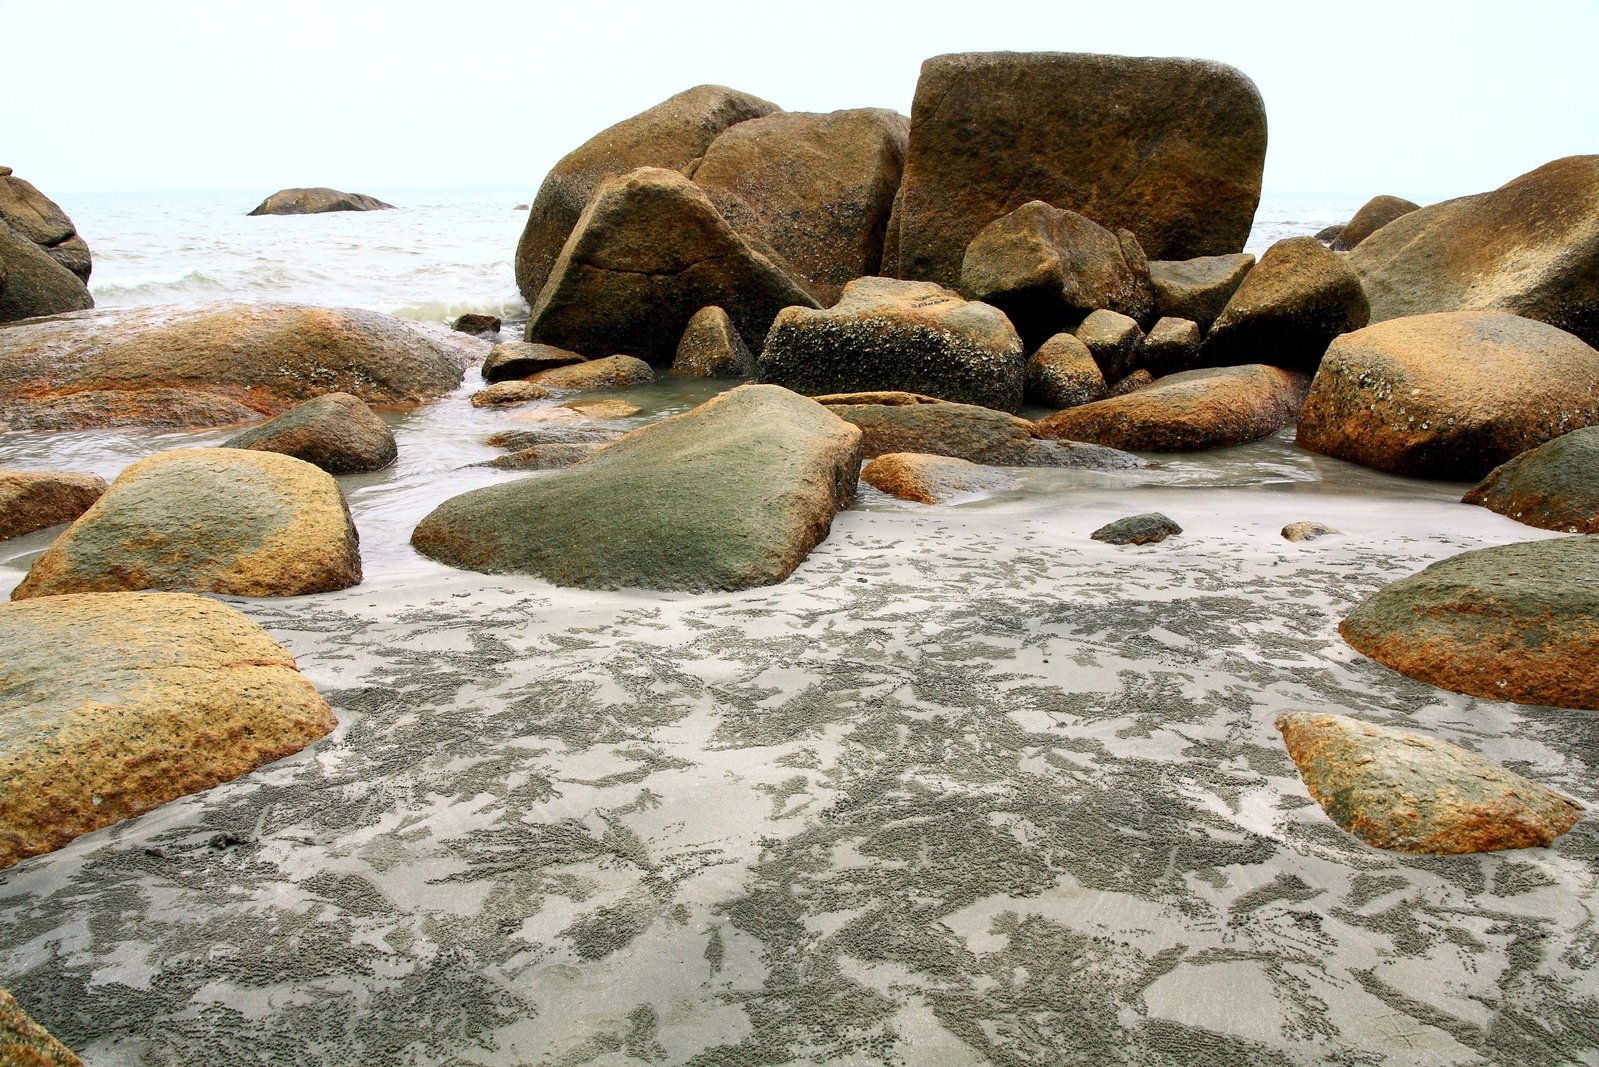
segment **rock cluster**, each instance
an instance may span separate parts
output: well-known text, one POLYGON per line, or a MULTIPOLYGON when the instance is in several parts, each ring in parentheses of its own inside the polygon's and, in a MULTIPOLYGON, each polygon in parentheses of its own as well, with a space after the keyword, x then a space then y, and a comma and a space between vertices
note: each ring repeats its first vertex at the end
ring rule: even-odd
POLYGON ((64 211, 28 182, 15 176, 9 167, 0 167, 0 323, 91 308, 95 305, 86 287, 93 266, 89 249, 64 211))

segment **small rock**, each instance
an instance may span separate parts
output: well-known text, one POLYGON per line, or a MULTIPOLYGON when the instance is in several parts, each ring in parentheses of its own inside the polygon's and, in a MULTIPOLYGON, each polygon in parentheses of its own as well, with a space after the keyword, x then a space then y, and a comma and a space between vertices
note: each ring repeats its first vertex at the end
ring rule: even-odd
POLYGON ((553 394, 543 386, 531 381, 508 380, 497 382, 472 394, 469 401, 472 407, 483 408, 514 406, 537 401, 549 399, 553 394))
POLYGON ((1145 335, 1134 318, 1103 308, 1088 314, 1074 332, 1076 337, 1086 345, 1104 374, 1106 381, 1117 381, 1135 369, 1135 362, 1145 335))
POLYGON ((541 371, 584 362, 588 357, 555 346, 518 341, 496 343, 486 357, 480 372, 484 381, 490 383, 526 378, 541 371))
POLYGON ((1317 540, 1326 536, 1335 535, 1341 532, 1331 527, 1314 521, 1299 521, 1286 525, 1281 532, 1281 536, 1285 539, 1292 542, 1301 542, 1317 540))
POLYGON ((524 448, 507 455, 473 465, 506 470, 547 470, 563 468, 587 458, 604 445, 597 443, 550 443, 524 448))
POLYGON ((1090 535, 1094 540, 1117 545, 1141 545, 1162 542, 1169 536, 1182 533, 1182 529, 1175 521, 1157 511, 1118 519, 1099 528, 1090 535))
POLYGON ((361 399, 346 393, 332 393, 308 401, 261 425, 248 429, 224 442, 222 447, 248 449, 283 454, 305 461, 333 474, 377 471, 389 466, 397 458, 397 443, 388 426, 361 399))
POLYGON ((621 431, 580 425, 548 425, 534 428, 500 431, 490 436, 485 443, 490 446, 515 451, 551 444, 606 444, 621 435, 621 431))
POLYGON ((710 306, 701 309, 690 319, 681 337, 670 371, 674 375, 693 378, 745 378, 754 375, 755 359, 733 325, 725 310, 719 307, 710 306))
POLYGON ((1103 398, 1106 394, 1106 382, 1101 370, 1088 347, 1073 334, 1061 332, 1047 340, 1032 357, 1028 364, 1024 398, 1030 403, 1057 409, 1075 406, 1103 398))
POLYGON ((861 479, 879 490, 899 498, 929 504, 944 503, 959 497, 1009 490, 1019 485, 1016 479, 1003 471, 953 457, 913 453, 890 453, 871 459, 861 471, 861 479))
POLYGON ((620 398, 601 398, 568 402, 563 406, 567 409, 576 412, 587 418, 597 420, 611 420, 625 418, 638 414, 641 410, 639 406, 620 398))
POLYGON ((1114 383, 1107 391, 1106 398, 1120 397, 1133 393, 1151 386, 1156 380, 1149 370, 1141 368, 1128 374, 1114 383))
POLYGON ((1195 322, 1203 333, 1209 329, 1255 264, 1255 257, 1247 252, 1174 261, 1151 261, 1149 266, 1157 313, 1164 317, 1184 318, 1195 322))
POLYGON ((0 468, 0 541, 75 520, 105 492, 108 483, 97 475, 82 473, 48 472, 0 468))
POLYGON ((500 317, 492 315, 479 313, 466 313, 456 318, 452 324, 452 329, 461 332, 475 334, 500 333, 502 324, 500 317))
POLYGON ((1201 344, 1201 333, 1197 324, 1191 320, 1167 316, 1159 319, 1144 338, 1136 358, 1136 363, 1157 378, 1196 368, 1201 344))
POLYGON ((543 370, 532 376, 530 381, 550 390, 623 389, 651 382, 655 377, 654 371, 646 361, 627 355, 614 355, 607 357, 543 370))
POLYGON ((1311 796, 1339 826, 1372 846, 1405 853, 1453 855, 1549 845, 1578 821, 1584 809, 1578 803, 1457 746, 1418 734, 1327 713, 1291 712, 1277 717, 1277 726, 1311 796))

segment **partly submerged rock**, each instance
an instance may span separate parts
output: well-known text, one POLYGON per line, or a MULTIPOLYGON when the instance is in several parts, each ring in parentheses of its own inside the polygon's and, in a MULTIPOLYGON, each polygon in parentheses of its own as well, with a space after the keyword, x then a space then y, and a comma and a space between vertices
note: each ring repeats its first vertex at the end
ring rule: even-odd
POLYGON ((1150 261, 1149 269, 1158 315, 1194 320, 1202 332, 1208 331, 1255 264, 1255 257, 1247 252, 1172 261, 1150 261))
POLYGON ((549 277, 530 313, 524 338, 596 356, 625 351, 658 365, 669 365, 683 331, 694 314, 710 303, 724 308, 751 347, 760 346, 777 313, 788 306, 817 307, 816 300, 803 286, 731 227, 701 189, 675 171, 647 167, 601 182, 550 270, 549 277))
POLYGON ((992 306, 960 297, 957 293, 934 284, 865 277, 848 284, 836 306, 823 310, 789 306, 778 315, 757 362, 758 379, 810 395, 883 390, 913 392, 948 400, 1014 411, 1021 406, 1026 366, 1021 341, 1005 316, 992 306))
POLYGON ((17 600, 68 593, 153 589, 247 596, 292 596, 345 588, 360 583, 362 571, 357 535, 340 487, 330 475, 309 463, 276 453, 223 448, 205 448, 163 452, 132 464, 36 561, 11 596, 17 600))
POLYGON ((563 468, 587 458, 605 444, 597 442, 573 442, 569 443, 548 443, 530 446, 474 465, 505 470, 549 470, 563 468))
POLYGON ((1095 445, 1039 439, 1033 424, 1025 419, 981 406, 954 403, 904 391, 826 395, 816 398, 833 413, 861 429, 863 455, 870 457, 898 451, 951 456, 979 463, 1000 466, 1031 466, 1110 470, 1130 469, 1145 466, 1145 462, 1127 453, 1095 445))
POLYGON ((1419 734, 1329 713, 1291 712, 1280 715, 1275 722, 1308 790, 1335 823, 1371 846, 1402 852, 1449 855, 1545 846, 1575 825, 1584 810, 1578 803, 1459 747, 1419 734))
POLYGON ((538 383, 522 380, 508 380, 496 382, 472 394, 469 400, 470 406, 478 408, 492 408, 516 406, 527 403, 549 399, 553 396, 551 391, 538 383))
POLYGON ((1530 319, 1490 312, 1453 312, 1389 320, 1340 337, 1329 347, 1299 415, 1297 442, 1307 449, 1396 474, 1439 479, 1476 480, 1520 452, 1583 426, 1599 423, 1599 352, 1569 333, 1530 319))
POLYGON ((173 593, 97 593, 48 597, 0 606, 0 647, 6 651, 0 674, 0 868, 62 846, 83 833, 141 814, 177 797, 210 787, 294 752, 334 729, 334 714, 298 670, 292 656, 239 611, 205 597, 173 593))
POLYGON ((527 378, 544 370, 584 362, 588 357, 578 353, 548 345, 516 341, 497 343, 488 353, 480 372, 484 381, 490 383, 527 378))
POLYGON ((1248 366, 1200 369, 1167 376, 1137 390, 1056 413, 1036 421, 1037 432, 1044 437, 1091 442, 1132 451, 1171 452, 1210 449, 1246 443, 1275 433, 1293 420, 1310 381, 1305 375, 1257 364, 1248 366))
POLYGON ((1197 60, 1054 53, 969 53, 933 57, 923 64, 913 103, 911 132, 901 198, 893 224, 898 231, 898 276, 956 285, 967 244, 990 222, 1034 199, 1084 215, 1111 229, 1130 229, 1148 255, 1166 260, 1238 252, 1247 237, 1259 197, 1266 144, 1265 109, 1253 82, 1230 66, 1197 60))
POLYGON ((1280 240, 1268 248, 1257 265, 1249 271, 1205 337, 1201 359, 1208 365, 1219 366, 1261 363, 1313 373, 1332 339, 1367 325, 1370 311, 1358 278, 1345 262, 1309 236, 1280 240))
POLYGON ((1173 520, 1161 513, 1151 512, 1118 519, 1095 530, 1090 536, 1094 540, 1117 545, 1141 545, 1161 542, 1173 535, 1183 533, 1182 528, 1173 520))
POLYGON ((1020 485, 1014 477, 1001 470, 949 456, 898 452, 881 455, 870 460, 862 469, 861 479, 881 491, 899 498, 929 504, 940 504, 963 497, 1009 490, 1020 485))
POLYGON ((391 430, 362 400, 347 393, 331 393, 305 402, 261 425, 248 429, 224 442, 222 447, 272 452, 290 456, 312 464, 332 474, 367 472, 380 470, 392 464, 397 456, 397 445, 391 430))
POLYGON ((393 205, 364 194, 353 194, 325 187, 297 188, 284 189, 272 194, 248 214, 249 216, 292 215, 349 211, 368 211, 394 209, 393 205))
POLYGON ((629 355, 614 355, 587 361, 548 368, 532 375, 526 384, 533 384, 548 390, 625 389, 653 381, 655 377, 653 369, 645 361, 629 355))
MULTIPOLYGON (((257 420, 263 415, 276 415, 302 401, 330 392, 348 392, 373 405, 408 405, 449 394, 462 382, 467 353, 394 318, 371 311, 279 304, 211 304, 188 308, 160 307, 101 309, 0 328, 0 421, 19 429, 76 429, 121 425, 196 427, 257 420)), ((464 346, 482 343, 448 332, 464 346)))
POLYGON ((754 375, 755 358, 743 341, 726 312, 720 307, 708 306, 695 313, 688 322, 679 341, 670 371, 674 375, 693 378, 744 378, 754 375))
POLYGON ((1385 225, 1348 253, 1348 264, 1358 274, 1370 303, 1372 323, 1442 311, 1492 311, 1516 314, 1558 326, 1599 347, 1599 154, 1562 158, 1515 179, 1496 190, 1420 208, 1385 225))
POLYGON ((1025 382, 1025 398, 1029 403, 1056 409, 1075 406, 1104 398, 1106 391, 1105 377, 1088 346, 1072 334, 1063 332, 1047 340, 1029 360, 1025 382))
POLYGON ((779 111, 775 104, 720 85, 700 85, 675 95, 641 113, 603 130, 558 161, 541 184, 516 251, 515 270, 517 285, 530 306, 535 304, 574 226, 601 182, 643 167, 667 168, 687 174, 699 163, 709 146, 731 125, 779 111))
POLYGON ((1492 470, 1485 479, 1462 497, 1462 503, 1480 505, 1531 526, 1571 533, 1599 534, 1599 425, 1569 432, 1517 456, 1492 470))
POLYGON ((1331 250, 1338 252, 1349 251, 1383 226, 1406 214, 1419 209, 1420 205, 1402 198, 1386 195, 1379 195, 1366 202, 1330 241, 1331 250))
POLYGON ((466 313, 459 316, 452 322, 451 327, 456 331, 474 334, 497 334, 501 331, 502 322, 499 316, 482 313, 466 313))
POLYGON ((1599 582, 1599 536, 1576 536, 1478 549, 1437 562, 1420 572, 1390 584, 1360 604, 1343 620, 1339 631, 1354 648, 1401 673, 1439 687, 1475 696, 1524 703, 1599 710, 1599 582))
POLYGON ((8 991, 0 988, 0 1063, 13 1067, 83 1067, 82 1061, 70 1050, 27 1014, 8 991))
POLYGON ((40 471, 0 468, 0 541, 75 520, 103 494, 107 487, 105 480, 94 474, 40 471))
POLYGON ((732 590, 781 582, 828 533, 835 513, 853 498, 861 458, 859 432, 807 398, 771 386, 741 386, 687 412, 638 429, 573 467, 471 492, 445 501, 418 525, 411 540, 420 552, 449 565, 491 573, 530 573, 562 585, 596 588, 630 587, 689 590, 732 590))

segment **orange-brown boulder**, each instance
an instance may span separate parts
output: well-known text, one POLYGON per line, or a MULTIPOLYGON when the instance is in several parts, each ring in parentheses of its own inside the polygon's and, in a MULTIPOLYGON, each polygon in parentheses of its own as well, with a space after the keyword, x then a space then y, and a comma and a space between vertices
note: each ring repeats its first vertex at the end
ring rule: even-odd
POLYGON ((1599 425, 1575 430, 1521 454, 1495 468, 1461 499, 1464 504, 1480 505, 1531 526, 1570 533, 1599 534, 1599 425))
POLYGON ((1405 199, 1388 195, 1379 195, 1366 202, 1332 239, 1330 247, 1335 252, 1350 251, 1377 230, 1404 215, 1419 209, 1420 205, 1405 199))
POLYGON ((75 520, 103 494, 107 487, 105 480, 94 474, 6 469, 0 469, 0 541, 75 520))
POLYGON ((1217 366, 1262 363, 1313 373, 1333 338, 1367 325, 1370 311, 1358 278, 1343 260, 1310 236, 1280 240, 1267 249, 1256 266, 1248 272, 1205 337, 1200 358, 1206 365, 1217 366))
POLYGON ((0 1063, 13 1067, 83 1067, 82 1061, 43 1027, 27 1015, 8 991, 0 988, 0 1063))
POLYGON ((950 456, 898 452, 881 455, 871 460, 861 470, 861 480, 881 491, 899 498, 929 504, 941 504, 968 497, 1013 489, 1019 484, 1014 477, 1001 470, 950 456))

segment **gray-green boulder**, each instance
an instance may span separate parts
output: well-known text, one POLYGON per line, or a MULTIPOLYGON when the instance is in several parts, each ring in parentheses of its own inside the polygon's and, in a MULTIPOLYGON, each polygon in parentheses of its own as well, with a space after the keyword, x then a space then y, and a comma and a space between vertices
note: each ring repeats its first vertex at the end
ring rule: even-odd
POLYGON ((1599 425, 1574 430, 1518 455, 1490 471, 1483 481, 1465 494, 1462 503, 1480 505, 1534 527, 1572 533, 1599 534, 1599 425))

